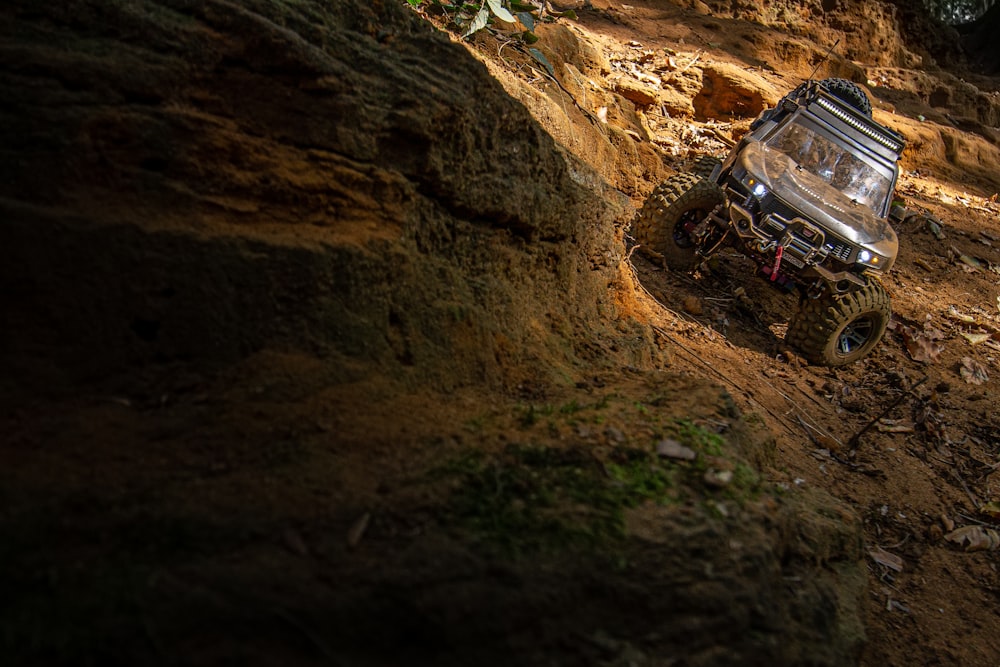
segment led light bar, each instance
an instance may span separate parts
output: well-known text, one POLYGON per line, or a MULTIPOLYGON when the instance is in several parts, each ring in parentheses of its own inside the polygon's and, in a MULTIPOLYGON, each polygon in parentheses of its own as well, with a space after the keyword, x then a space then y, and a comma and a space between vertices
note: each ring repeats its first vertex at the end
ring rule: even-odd
POLYGON ((867 124, 842 109, 823 97, 819 97, 817 100, 818 105, 855 129, 897 154, 901 154, 904 147, 903 143, 895 139, 867 124))

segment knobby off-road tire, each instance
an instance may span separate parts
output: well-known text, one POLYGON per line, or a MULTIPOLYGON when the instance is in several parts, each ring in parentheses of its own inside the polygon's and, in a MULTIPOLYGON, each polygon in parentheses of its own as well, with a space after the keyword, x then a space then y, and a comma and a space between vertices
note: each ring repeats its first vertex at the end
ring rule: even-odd
POLYGON ((829 78, 820 81, 820 86, 826 90, 832 95, 849 104, 868 117, 872 117, 872 107, 869 99, 863 90, 857 85, 850 80, 839 78, 829 78))
POLYGON ((880 283, 872 282, 865 288, 840 297, 829 296, 816 299, 803 299, 790 323, 785 339, 788 344, 798 349, 811 362, 833 367, 850 364, 869 354, 882 338, 891 315, 890 298, 880 283))
POLYGON ((653 259, 663 259, 668 267, 675 270, 686 270, 694 268, 696 245, 690 236, 690 229, 702 221, 717 206, 723 203, 724 197, 719 186, 692 173, 680 173, 670 177, 655 188, 646 200, 633 226, 633 231, 643 253, 653 259))
POLYGON ((710 178, 716 166, 721 164, 721 160, 713 156, 707 155, 699 155, 692 160, 692 165, 689 171, 694 174, 706 179, 710 178))

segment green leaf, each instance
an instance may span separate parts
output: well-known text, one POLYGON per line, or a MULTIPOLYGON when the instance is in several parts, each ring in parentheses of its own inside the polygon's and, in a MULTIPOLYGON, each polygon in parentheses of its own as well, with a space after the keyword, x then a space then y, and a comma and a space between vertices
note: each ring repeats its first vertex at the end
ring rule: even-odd
POLYGON ((533 44, 539 41, 539 37, 532 32, 526 30, 521 34, 523 41, 527 44, 533 44))
POLYGON ((512 23, 516 22, 516 20, 512 14, 505 8, 501 5, 501 0, 487 0, 487 3, 490 9, 496 17, 505 22, 512 23))
POLYGON ((463 39, 486 27, 489 19, 489 10, 484 7, 479 12, 471 23, 467 31, 462 36, 463 39))
POLYGON ((421 4, 422 0, 407 0, 407 1, 410 5, 414 7, 418 7, 421 4))
POLYGON ((519 12, 517 15, 517 19, 523 24, 528 31, 533 31, 535 23, 534 18, 529 12, 519 12))
POLYGON ((536 48, 528 48, 529 52, 539 63, 543 65, 551 76, 555 77, 555 73, 554 68, 541 51, 536 48))

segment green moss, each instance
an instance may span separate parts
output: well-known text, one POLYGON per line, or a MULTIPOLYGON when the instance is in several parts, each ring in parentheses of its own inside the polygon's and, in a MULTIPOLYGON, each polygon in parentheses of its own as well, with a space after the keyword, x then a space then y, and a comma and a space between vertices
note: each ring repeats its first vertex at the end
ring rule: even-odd
POLYGON ((450 470, 458 472, 459 481, 449 503, 450 516, 456 526, 472 533, 483 547, 496 548, 515 557, 538 553, 549 553, 583 546, 606 551, 625 537, 624 511, 643 502, 673 503, 677 497, 676 471, 674 464, 659 459, 649 452, 633 449, 615 450, 612 461, 600 462, 585 448, 562 448, 527 445, 512 445, 494 459, 466 457, 449 465, 450 470))

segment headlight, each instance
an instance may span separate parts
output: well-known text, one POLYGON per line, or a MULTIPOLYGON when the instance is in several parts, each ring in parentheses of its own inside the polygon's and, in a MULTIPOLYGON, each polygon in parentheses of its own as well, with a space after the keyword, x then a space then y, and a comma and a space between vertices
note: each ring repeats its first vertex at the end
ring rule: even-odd
POLYGON ((877 254, 865 249, 861 249, 858 253, 857 258, 857 263, 874 268, 881 268, 887 265, 887 259, 877 254))
POLYGON ((766 195, 768 191, 766 186, 754 177, 745 172, 740 179, 742 183, 752 195, 759 199, 766 195))

